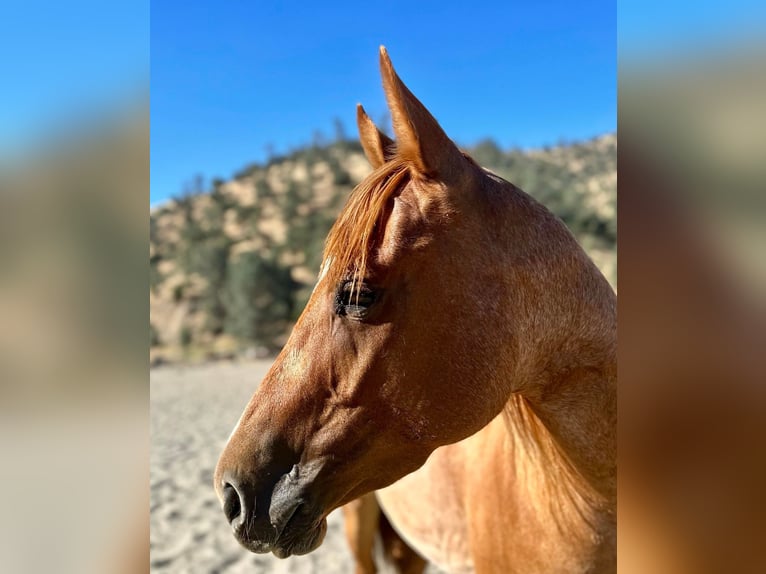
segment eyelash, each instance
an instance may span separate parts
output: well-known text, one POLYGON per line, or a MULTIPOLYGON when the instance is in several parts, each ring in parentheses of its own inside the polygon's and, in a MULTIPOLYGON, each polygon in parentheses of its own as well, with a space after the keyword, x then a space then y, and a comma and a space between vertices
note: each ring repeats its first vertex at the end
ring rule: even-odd
POLYGON ((354 284, 350 281, 346 281, 340 285, 336 294, 335 305, 335 313, 340 316, 347 316, 354 319, 361 319, 365 318, 370 308, 376 301, 378 297, 376 291, 364 283, 360 284, 354 284))

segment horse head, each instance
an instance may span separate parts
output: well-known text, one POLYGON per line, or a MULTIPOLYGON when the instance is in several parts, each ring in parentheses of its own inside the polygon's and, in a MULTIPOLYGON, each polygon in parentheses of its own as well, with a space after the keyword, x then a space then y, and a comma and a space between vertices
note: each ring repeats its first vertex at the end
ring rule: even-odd
POLYGON ((357 117, 362 147, 375 170, 355 188, 329 235, 318 282, 289 339, 243 413, 218 462, 214 480, 227 517, 240 543, 251 551, 285 556, 310 552, 323 541, 328 512, 366 493, 386 486, 420 467, 435 448, 461 440, 479 430, 501 411, 514 387, 551 341, 548 333, 560 325, 560 338, 568 337, 567 320, 574 312, 549 291, 581 288, 572 260, 580 253, 567 229, 545 209, 509 183, 479 167, 450 140, 434 118, 401 81, 382 47, 380 61, 383 84, 392 119, 395 141, 380 132, 359 105, 357 117))

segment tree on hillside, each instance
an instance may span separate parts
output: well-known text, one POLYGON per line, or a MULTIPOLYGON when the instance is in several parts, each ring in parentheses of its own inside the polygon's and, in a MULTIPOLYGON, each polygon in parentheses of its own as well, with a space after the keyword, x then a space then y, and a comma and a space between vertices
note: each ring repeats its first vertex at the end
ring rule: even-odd
POLYGON ((242 254, 230 264, 223 299, 226 312, 225 331, 242 341, 269 346, 273 346, 275 339, 285 331, 287 324, 293 313, 295 284, 288 269, 277 264, 274 260, 266 258, 255 252, 248 252, 242 254))
POLYGON ((199 307, 206 314, 206 331, 215 335, 222 333, 225 316, 225 308, 222 301, 222 292, 226 276, 227 265, 232 241, 223 231, 223 221, 224 213, 228 206, 228 200, 222 192, 214 189, 211 196, 213 200, 201 221, 193 217, 193 201, 186 209, 186 224, 181 231, 181 240, 178 246, 178 260, 183 270, 189 275, 196 274, 204 280, 205 286, 198 300, 199 307))
POLYGON ((335 117, 333 120, 333 124, 335 135, 335 143, 340 143, 345 142, 348 138, 345 126, 341 118, 335 117))
POLYGON ((223 332, 226 311, 223 301, 223 290, 225 283, 231 241, 225 236, 221 235, 217 237, 210 237, 193 248, 193 272, 197 273, 205 279, 206 285, 199 301, 200 307, 206 314, 206 330, 215 335, 223 332))
POLYGON ((470 153, 474 159, 479 165, 491 169, 495 169, 503 164, 503 153, 494 140, 488 138, 483 140, 482 140, 470 150, 470 153))
POLYGON ((162 256, 155 254, 150 257, 150 271, 149 275, 150 281, 150 290, 155 291, 164 280, 164 276, 159 270, 159 264, 162 260, 162 256))

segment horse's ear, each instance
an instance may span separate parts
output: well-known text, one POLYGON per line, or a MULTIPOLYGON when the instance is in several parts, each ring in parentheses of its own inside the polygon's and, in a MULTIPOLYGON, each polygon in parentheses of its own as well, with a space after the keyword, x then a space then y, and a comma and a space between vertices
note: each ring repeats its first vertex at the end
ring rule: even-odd
POLYGON ((444 180, 463 167, 464 158, 458 148, 448 137, 435 119, 415 96, 407 88, 396 73, 385 48, 380 46, 380 62, 383 85, 391 115, 399 156, 411 162, 417 170, 424 174, 444 180))
POLYGON ((380 131, 366 113, 361 104, 357 104, 357 122, 361 145, 372 167, 376 169, 395 155, 396 151, 396 143, 380 131))

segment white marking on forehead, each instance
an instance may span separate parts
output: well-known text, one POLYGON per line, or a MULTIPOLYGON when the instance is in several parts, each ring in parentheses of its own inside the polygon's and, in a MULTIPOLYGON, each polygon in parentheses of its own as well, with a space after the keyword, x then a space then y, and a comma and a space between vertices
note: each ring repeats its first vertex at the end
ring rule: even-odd
POLYGON ((313 293, 328 273, 332 264, 333 258, 332 256, 329 256, 321 265, 319 274, 317 282, 312 292, 313 293))

